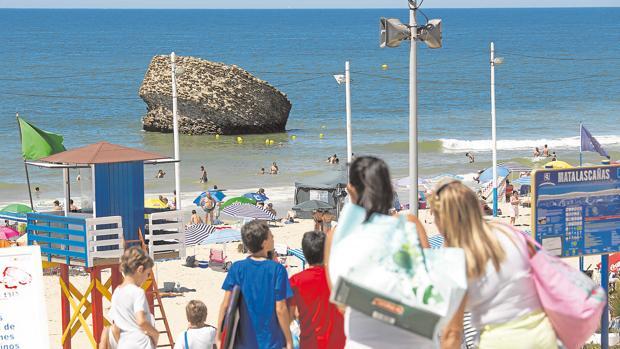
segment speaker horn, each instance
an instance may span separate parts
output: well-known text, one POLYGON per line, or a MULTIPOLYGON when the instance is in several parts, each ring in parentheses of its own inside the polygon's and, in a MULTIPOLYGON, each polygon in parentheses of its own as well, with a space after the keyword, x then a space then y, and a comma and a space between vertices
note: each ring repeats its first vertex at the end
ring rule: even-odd
POLYGON ((433 19, 429 20, 427 24, 420 28, 418 33, 421 40, 425 42, 428 47, 432 49, 441 48, 442 46, 442 38, 441 23, 441 19, 433 19))
POLYGON ((411 34, 410 29, 407 25, 403 24, 400 20, 392 18, 389 19, 385 18, 380 18, 380 31, 381 35, 380 42, 380 47, 383 48, 387 46, 392 48, 400 45, 401 41, 405 40, 410 39, 411 34))

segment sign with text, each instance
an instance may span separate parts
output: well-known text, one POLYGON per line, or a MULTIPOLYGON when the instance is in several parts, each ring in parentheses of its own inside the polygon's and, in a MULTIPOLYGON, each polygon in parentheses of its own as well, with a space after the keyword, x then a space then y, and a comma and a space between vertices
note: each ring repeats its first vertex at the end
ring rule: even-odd
POLYGON ((538 170, 533 173, 532 220, 532 234, 550 253, 563 257, 605 254, 620 251, 620 166, 608 166, 584 167, 557 170, 553 169, 538 170))
POLYGON ((0 348, 24 349, 31 348, 50 348, 49 344, 47 322, 46 305, 44 299, 42 273, 41 254, 38 246, 30 246, 26 247, 0 248, 0 348))

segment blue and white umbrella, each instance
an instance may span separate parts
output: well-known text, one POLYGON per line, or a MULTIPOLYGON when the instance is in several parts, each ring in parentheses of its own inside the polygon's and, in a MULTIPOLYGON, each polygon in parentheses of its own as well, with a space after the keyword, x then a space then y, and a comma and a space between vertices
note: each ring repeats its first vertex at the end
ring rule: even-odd
POLYGON ((529 176, 524 176, 512 181, 513 184, 524 185, 531 185, 531 177, 529 176))
MULTIPOLYGON (((482 172, 479 177, 479 181, 482 183, 487 182, 493 180, 493 168, 489 167, 482 172)), ((509 175, 511 171, 507 167, 497 166, 497 176, 500 177, 505 177, 509 175)))
POLYGON ((257 193, 247 193, 242 196, 254 200, 258 202, 263 202, 269 200, 269 199, 266 195, 257 193))
MULTIPOLYGON (((222 191, 216 190, 209 190, 208 192, 213 199, 217 202, 221 202, 226 196, 222 191)), ((201 206, 203 205, 203 201, 206 197, 207 192, 203 192, 197 196, 193 202, 196 206, 201 206)))
POLYGON ((217 229, 205 239, 201 243, 202 245, 213 244, 222 244, 232 242, 240 241, 242 240, 240 231, 235 229, 229 228, 223 229, 217 229))
POLYGON ((196 245, 200 243, 214 232, 216 228, 211 225, 201 223, 199 224, 195 224, 190 226, 186 228, 185 233, 185 246, 191 246, 196 245))
POLYGON ((275 216, 271 213, 267 211, 263 208, 253 205, 249 204, 236 204, 231 205, 224 208, 221 212, 230 216, 240 218, 249 218, 263 220, 274 220, 275 216))
POLYGON ((443 236, 438 234, 430 237, 428 237, 428 241, 431 248, 436 249, 443 247, 444 241, 444 240, 443 236))

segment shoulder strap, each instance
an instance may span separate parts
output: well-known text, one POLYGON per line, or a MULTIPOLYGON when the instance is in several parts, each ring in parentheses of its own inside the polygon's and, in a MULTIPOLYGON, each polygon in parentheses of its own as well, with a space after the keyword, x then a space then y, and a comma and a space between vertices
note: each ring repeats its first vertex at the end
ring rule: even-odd
POLYGON ((188 330, 187 329, 184 333, 184 339, 185 345, 185 349, 190 349, 189 346, 187 332, 188 334, 188 330))

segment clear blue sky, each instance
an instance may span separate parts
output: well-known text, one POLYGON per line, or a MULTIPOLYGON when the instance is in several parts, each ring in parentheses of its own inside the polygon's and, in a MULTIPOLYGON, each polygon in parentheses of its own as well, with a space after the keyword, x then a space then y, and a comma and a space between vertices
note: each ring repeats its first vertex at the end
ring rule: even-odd
MULTIPOLYGON (((167 0, 0 0, 0 8, 402 8, 406 7, 406 0, 274 0, 177 0, 173 1, 167 0)), ((500 7, 616 7, 620 6, 620 0, 488 0, 425 0, 424 8, 500 7)))

